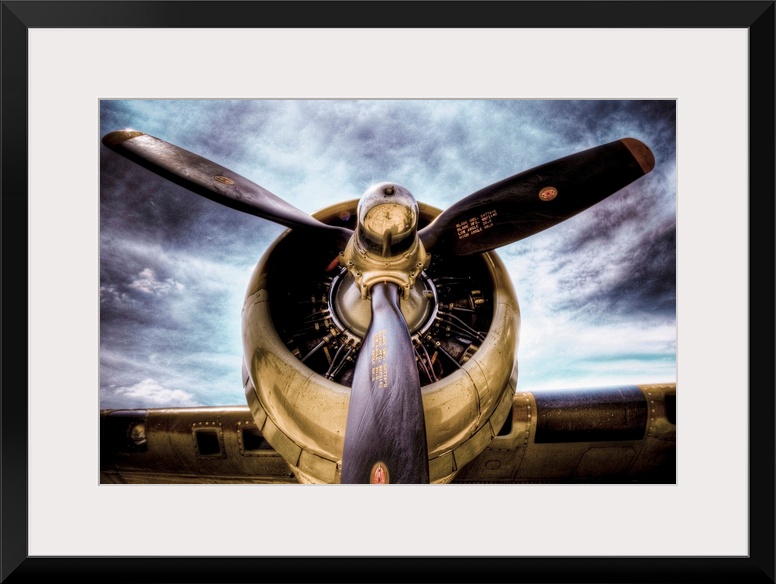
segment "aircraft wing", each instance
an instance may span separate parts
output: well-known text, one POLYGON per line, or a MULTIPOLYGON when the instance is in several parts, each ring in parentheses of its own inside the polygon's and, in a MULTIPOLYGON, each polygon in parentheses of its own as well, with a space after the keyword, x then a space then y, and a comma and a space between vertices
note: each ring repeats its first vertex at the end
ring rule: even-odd
POLYGON ((266 441, 253 420, 248 406, 219 407, 211 407, 101 410, 100 483, 153 483, 180 484, 203 483, 297 483, 286 462, 266 441))
POLYGON ((480 455, 459 471, 453 482, 460 483, 569 483, 573 482, 624 483, 676 483, 676 384, 664 384, 624 386, 578 390, 558 390, 535 392, 517 392, 513 401, 512 415, 480 455))
MULTIPOLYGON (((562 483, 577 482, 628 483, 632 482, 675 483, 676 384, 624 386, 579 390, 517 392, 513 398, 512 413, 502 428, 481 438, 488 443, 481 453, 458 471, 453 483, 562 483)), ((101 411, 100 483, 297 483, 288 465, 263 437, 247 405, 226 407, 164 408, 101 411)))

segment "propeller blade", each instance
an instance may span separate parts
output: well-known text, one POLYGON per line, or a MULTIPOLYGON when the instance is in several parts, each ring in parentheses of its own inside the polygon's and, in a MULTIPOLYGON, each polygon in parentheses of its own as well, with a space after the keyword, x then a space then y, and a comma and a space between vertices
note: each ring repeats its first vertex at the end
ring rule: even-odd
POLYGON ((354 374, 344 442, 341 483, 429 483, 429 473, 425 423, 420 383, 411 336, 399 306, 400 288, 395 283, 381 282, 371 287, 372 319, 364 339, 354 374))
POLYGON ((333 234, 339 237, 344 247, 352 232, 344 227, 331 226, 321 222, 286 202, 266 189, 212 161, 155 137, 135 130, 121 130, 106 134, 101 141, 105 146, 138 164, 171 181, 200 195, 234 209, 267 219, 290 228, 305 228, 333 234))
POLYGON ((559 223, 601 201, 652 170, 654 166, 654 156, 646 145, 634 138, 624 138, 547 163, 488 186, 459 201, 444 211, 431 223, 418 232, 427 251, 450 255, 466 255, 488 251, 522 239, 559 223))

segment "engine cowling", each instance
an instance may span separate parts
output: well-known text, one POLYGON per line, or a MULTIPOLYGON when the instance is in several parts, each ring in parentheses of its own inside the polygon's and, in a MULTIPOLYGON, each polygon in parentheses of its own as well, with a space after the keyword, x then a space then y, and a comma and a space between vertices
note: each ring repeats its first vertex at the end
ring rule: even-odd
MULTIPOLYGON (((360 293, 352 275, 338 262, 340 253, 334 246, 310 240, 290 229, 273 243, 258 262, 248 286, 241 320, 245 363, 244 380, 247 400, 257 425, 268 442, 288 463, 301 483, 339 483, 353 369, 371 309, 360 293)), ((422 387, 431 483, 451 482, 458 470, 480 453, 498 433, 510 413, 516 386, 520 314, 517 299, 506 269, 494 251, 469 257, 431 258, 430 265, 415 280, 411 293, 400 305, 412 335, 422 387)), ((325 208, 312 216, 328 224, 354 228, 358 199, 325 208)), ((418 202, 420 229, 440 213, 439 209, 418 202)))

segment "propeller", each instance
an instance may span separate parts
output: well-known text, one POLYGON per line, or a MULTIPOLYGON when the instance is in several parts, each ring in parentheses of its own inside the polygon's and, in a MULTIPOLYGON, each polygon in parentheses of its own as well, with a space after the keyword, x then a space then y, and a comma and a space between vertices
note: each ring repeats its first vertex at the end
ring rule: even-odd
POLYGON ((547 163, 490 185, 462 199, 444 211, 418 233, 427 251, 444 255, 468 255, 488 251, 517 241, 560 223, 604 199, 652 170, 655 157, 646 145, 634 138, 624 138, 547 163))
POLYGON ((394 183, 382 183, 371 186, 359 200, 355 233, 341 256, 341 263, 347 266, 364 300, 369 298, 371 303, 371 320, 365 333, 355 367, 344 439, 341 483, 429 483, 429 472, 424 413, 419 375, 410 331, 400 307, 401 298, 409 298, 417 276, 428 264, 429 259, 417 237, 419 210, 414 196, 405 188, 394 183))
POLYGON ((397 283, 383 282, 371 286, 372 319, 363 342, 353 379, 344 443, 341 483, 429 483, 429 474, 425 424, 420 381, 411 336, 399 306, 401 290, 397 283))
POLYGON ((321 223, 253 182, 204 158, 140 131, 122 130, 105 135, 103 145, 179 185, 219 203, 293 228, 310 231, 312 235, 335 236, 343 249, 338 260, 350 273, 363 299, 370 299, 372 316, 361 345, 354 372, 344 440, 341 483, 429 483, 428 451, 420 381, 411 333, 399 306, 412 292, 416 276, 430 264, 430 250, 436 255, 469 255, 495 249, 542 231, 594 205, 652 170, 655 158, 647 146, 634 138, 625 138, 559 159, 485 187, 452 205, 422 230, 418 230, 418 205, 411 193, 393 182, 371 186, 358 203, 356 231, 321 223))
POLYGON ((290 228, 303 229, 320 234, 331 235, 338 239, 340 250, 349 239, 352 231, 343 227, 327 225, 298 209, 259 185, 205 158, 155 137, 135 130, 120 130, 106 134, 101 142, 110 149, 163 177, 202 196, 231 208, 270 220, 290 228))

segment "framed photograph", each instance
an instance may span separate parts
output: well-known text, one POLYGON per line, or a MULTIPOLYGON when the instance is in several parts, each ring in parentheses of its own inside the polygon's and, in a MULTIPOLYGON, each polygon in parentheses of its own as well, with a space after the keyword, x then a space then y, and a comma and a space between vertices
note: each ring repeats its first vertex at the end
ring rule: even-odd
POLYGON ((109 99, 100 101, 100 394, 102 483, 346 484, 370 479, 400 484, 675 483, 676 319, 676 100, 456 99, 109 99), (375 312, 370 289, 384 279, 403 293, 394 300, 401 312, 375 312), (394 250, 374 248, 387 224, 394 250), (432 208, 444 210, 431 224, 432 208))
MULTIPOLYGON (((774 582, 773 463, 774 2, 477 2, 436 3, 238 2, 7 2, 2 3, 3 310, 2 461, 2 582, 35 582, 67 574, 84 581, 241 582, 293 567, 292 581, 363 581, 367 573, 394 581, 415 573, 430 581, 774 582), (521 382, 533 387, 592 386, 597 378, 625 384, 634 366, 651 372, 645 383, 676 383, 676 472, 675 479, 643 482, 404 485, 383 489, 354 485, 304 487, 243 481, 151 481, 163 484, 107 485, 131 476, 100 473, 101 410, 238 404, 258 419, 241 365, 240 313, 254 264, 286 227, 307 224, 309 212, 341 203, 382 180, 408 181, 420 202, 443 208, 508 175, 611 140, 619 130, 636 132, 669 165, 647 177, 666 198, 654 200, 635 183, 616 208, 576 220, 588 253, 568 233, 531 244, 535 256, 566 258, 548 273, 518 252, 503 258, 524 301, 521 382), (142 152, 126 158, 127 142, 146 132, 210 159, 231 161, 215 178, 227 187, 246 176, 272 191, 245 213, 242 200, 224 207, 132 170, 142 152), (621 249, 647 240, 641 263, 624 266, 618 280, 603 275, 616 259, 591 243, 598 237, 621 249), (599 298, 603 289, 571 288, 581 272, 600 274, 587 282, 609 283, 610 300, 579 309, 580 294, 599 298), (627 328, 607 327, 617 306, 632 316, 627 328), (627 229, 600 230, 627 214, 627 229), (626 329, 651 344, 628 344, 626 329), (140 190, 165 196, 143 200, 140 190), (669 254, 660 237, 676 242, 669 254)), ((510 209, 499 207, 438 237, 461 256, 510 209)), ((336 378, 338 346, 307 339, 289 344, 308 359, 336 378)), ((216 459, 225 447, 217 427, 191 430, 197 456, 216 459)), ((359 315, 336 307, 339 295, 327 297, 344 328, 359 332, 359 315)), ((329 470, 292 468, 296 478, 326 483, 329 470)), ((475 323, 450 317, 459 338, 477 334, 475 323)), ((384 483, 395 467, 373 464, 369 475, 384 483)), ((145 420, 131 436, 137 447, 145 439, 145 420)), ((380 252, 402 244, 396 228, 380 252)), ((357 209, 336 208, 338 219, 349 221, 357 209)), ((434 359, 429 355, 424 374, 435 381, 434 359)), ((436 243, 419 225, 420 242, 436 243)), ((241 452, 254 448, 242 432, 241 452)))

